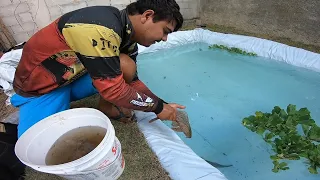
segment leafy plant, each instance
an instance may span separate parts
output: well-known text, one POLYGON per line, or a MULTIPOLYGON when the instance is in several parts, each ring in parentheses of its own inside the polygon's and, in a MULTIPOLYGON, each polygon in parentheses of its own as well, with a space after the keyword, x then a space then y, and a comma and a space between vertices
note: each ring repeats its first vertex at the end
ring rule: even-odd
POLYGON ((271 113, 264 113, 258 110, 255 114, 243 119, 242 124, 247 128, 253 132, 255 132, 261 136, 265 141, 271 145, 275 154, 269 157, 273 160, 274 168, 271 170, 276 173, 282 170, 288 170, 289 168, 285 162, 279 162, 285 160, 299 160, 304 157, 307 161, 309 173, 318 174, 317 168, 320 168, 320 128, 310 116, 310 111, 306 108, 296 109, 296 105, 288 104, 286 111, 278 106, 275 106, 271 113), (303 132, 299 133, 298 128, 301 128, 303 132))
POLYGON ((257 54, 252 52, 247 52, 238 48, 233 47, 229 48, 229 47, 222 45, 214 44, 210 46, 209 45, 209 49, 216 49, 214 48, 230 51, 228 52, 235 53, 244 55, 253 56, 257 56, 257 54))

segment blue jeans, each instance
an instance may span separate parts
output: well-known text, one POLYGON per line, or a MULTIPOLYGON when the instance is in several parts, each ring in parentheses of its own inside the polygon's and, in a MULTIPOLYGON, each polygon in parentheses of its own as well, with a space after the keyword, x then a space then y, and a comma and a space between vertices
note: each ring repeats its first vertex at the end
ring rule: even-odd
POLYGON ((41 120, 53 114, 66 110, 70 108, 70 102, 82 99, 98 93, 98 92, 92 84, 92 80, 88 74, 87 74, 70 84, 64 87, 59 88, 47 94, 43 95, 39 97, 23 97, 17 94, 16 94, 11 97, 11 101, 12 105, 19 108, 19 113, 18 138, 27 130, 32 126, 41 120))

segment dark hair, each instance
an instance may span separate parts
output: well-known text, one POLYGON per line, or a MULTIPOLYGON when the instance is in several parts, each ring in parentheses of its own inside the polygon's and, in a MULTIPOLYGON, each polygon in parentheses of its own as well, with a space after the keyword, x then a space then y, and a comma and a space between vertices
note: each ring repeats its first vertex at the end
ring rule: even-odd
POLYGON ((183 22, 183 18, 181 13, 180 12, 180 8, 178 4, 177 4, 175 0, 136 0, 138 1, 132 3, 127 6, 128 14, 131 15, 142 14, 147 10, 152 10, 156 13, 154 17, 153 22, 156 22, 164 20, 170 22, 173 20, 175 20, 177 24, 174 30, 175 31, 176 31, 182 27, 183 22))

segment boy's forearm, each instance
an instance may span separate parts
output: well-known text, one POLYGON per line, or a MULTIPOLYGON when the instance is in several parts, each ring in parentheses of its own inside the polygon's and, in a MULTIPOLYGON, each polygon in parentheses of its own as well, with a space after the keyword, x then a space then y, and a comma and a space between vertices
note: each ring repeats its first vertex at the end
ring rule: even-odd
POLYGON ((131 83, 130 82, 130 86, 134 87, 137 90, 149 96, 154 99, 160 99, 164 102, 162 103, 169 104, 163 100, 153 93, 143 82, 138 79, 136 80, 131 83))

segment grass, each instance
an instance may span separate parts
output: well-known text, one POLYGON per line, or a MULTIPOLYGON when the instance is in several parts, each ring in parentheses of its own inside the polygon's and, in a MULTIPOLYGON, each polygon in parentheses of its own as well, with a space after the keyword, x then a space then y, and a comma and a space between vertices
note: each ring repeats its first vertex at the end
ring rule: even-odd
MULTIPOLYGON (((262 34, 249 32, 233 27, 226 26, 214 24, 210 24, 203 28, 206 29, 216 32, 224 33, 233 34, 243 35, 256 37, 266 39, 285 44, 295 47, 300 48, 317 53, 320 53, 320 46, 316 46, 316 45, 301 43, 303 42, 293 41, 292 39, 285 37, 278 37, 267 34, 262 34)), ((187 25, 182 28, 182 30, 191 30, 197 27, 195 26, 197 25, 190 23, 187 24, 187 25)))

